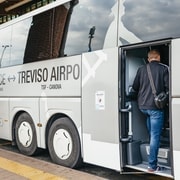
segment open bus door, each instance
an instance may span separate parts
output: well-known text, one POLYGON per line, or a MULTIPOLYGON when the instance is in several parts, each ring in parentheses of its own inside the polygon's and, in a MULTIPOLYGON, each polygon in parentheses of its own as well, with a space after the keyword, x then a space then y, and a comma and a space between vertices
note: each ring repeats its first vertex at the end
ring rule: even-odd
MULTIPOLYGON (((130 90, 132 85, 138 68, 143 65, 147 63, 147 54, 150 49, 158 49, 161 54, 161 62, 169 66, 170 60, 170 56, 171 40, 164 40, 160 41, 124 46, 120 48, 121 62, 120 70, 121 86, 120 94, 121 98, 120 106, 120 141, 122 152, 121 156, 122 158, 123 169, 125 167, 146 172, 148 165, 149 143, 149 135, 146 126, 146 119, 144 115, 140 111, 137 104, 137 99, 130 97, 130 90)), ((159 152, 158 157, 158 161, 160 165, 164 167, 165 170, 161 173, 158 174, 168 177, 172 177, 172 149, 170 137, 171 131, 171 119, 168 114, 169 114, 169 110, 167 107, 166 114, 166 121, 162 135, 161 139, 159 152)))

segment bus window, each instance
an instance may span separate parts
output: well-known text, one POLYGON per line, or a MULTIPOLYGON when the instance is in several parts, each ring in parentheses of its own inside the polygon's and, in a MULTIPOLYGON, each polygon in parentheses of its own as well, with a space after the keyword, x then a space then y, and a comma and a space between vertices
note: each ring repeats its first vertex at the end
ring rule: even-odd
POLYGON ((9 66, 23 64, 24 53, 27 41, 28 35, 29 30, 31 26, 32 18, 29 18, 12 25, 12 33, 11 50, 11 58, 9 66))
POLYGON ((169 1, 162 0, 158 1, 157 0, 149 1, 135 0, 137 1, 131 0, 122 0, 120 1, 121 5, 120 10, 119 32, 120 36, 119 41, 120 46, 122 43, 123 45, 137 42, 148 41, 173 37, 179 37, 180 35, 180 24, 178 23, 180 19, 179 10, 180 7, 179 0, 169 1), (141 5, 141 9, 139 9, 140 7, 140 3, 141 5))
MULTIPOLYGON (((109 1, 109 0, 99 0, 95 2, 93 1, 79 1, 79 2, 74 8, 69 27, 66 44, 65 49, 65 54, 68 56, 90 51, 89 50, 88 46, 89 42, 89 34, 90 30, 94 25, 95 27, 95 32, 93 37, 91 46, 93 51, 96 50, 105 48, 104 45, 106 34, 111 24, 115 19, 115 15, 116 13, 113 7, 116 3, 116 0, 109 1)), ((115 46, 114 41, 116 42, 116 40, 112 41, 115 37, 116 31, 115 27, 113 25, 113 30, 111 36, 111 40, 109 40, 108 45, 109 47, 113 47, 115 46)))
POLYGON ((0 67, 8 66, 10 62, 10 57, 11 41, 11 26, 10 26, 8 27, 7 27, 3 29, 1 29, 0 38, 1 39, 0 44, 0 67))
POLYGON ((27 42, 24 55, 24 63, 32 62, 37 61, 51 59, 59 57, 59 53, 65 25, 68 11, 68 5, 62 5, 55 8, 42 13, 37 15, 33 16, 30 30, 29 31, 27 42))

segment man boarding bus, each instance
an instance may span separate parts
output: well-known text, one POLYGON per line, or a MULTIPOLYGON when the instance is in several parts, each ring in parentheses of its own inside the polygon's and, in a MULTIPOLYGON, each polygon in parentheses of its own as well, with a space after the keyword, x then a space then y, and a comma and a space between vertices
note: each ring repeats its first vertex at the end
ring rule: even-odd
POLYGON ((126 168, 147 172, 149 152, 149 136, 144 115, 139 111, 136 98, 131 98, 131 89, 136 72, 139 67, 147 63, 147 54, 150 49, 158 49, 161 55, 161 62, 169 67, 169 105, 167 109, 166 124, 163 128, 158 155, 158 164, 163 167, 163 171, 156 173, 159 175, 176 179, 180 179, 178 168, 180 161, 180 145, 178 140, 179 134, 180 101, 179 66, 180 33, 178 21, 179 17, 179 1, 167 2, 163 1, 117 0, 90 0, 86 1, 66 0, 59 0, 0 25, 1 66, 0 71, 0 138, 9 140, 16 144, 20 152, 26 155, 33 155, 39 148, 48 149, 53 162, 65 166, 75 168, 83 162, 89 163, 113 169, 122 173, 126 171, 126 168), (91 28, 94 28, 94 34, 89 34, 91 28), (141 11, 138 10, 141 3, 141 11))

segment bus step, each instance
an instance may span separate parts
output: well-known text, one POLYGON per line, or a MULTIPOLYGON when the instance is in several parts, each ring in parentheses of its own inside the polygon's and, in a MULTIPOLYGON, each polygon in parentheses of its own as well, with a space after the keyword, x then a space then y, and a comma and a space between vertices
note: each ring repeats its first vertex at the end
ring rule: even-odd
MULTIPOLYGON (((158 164, 163 165, 169 167, 170 165, 170 149, 167 147, 161 147, 159 148, 158 157, 158 164)), ((142 161, 147 162, 148 162, 148 158, 150 149, 149 144, 142 144, 141 143, 140 148, 141 153, 142 161)))

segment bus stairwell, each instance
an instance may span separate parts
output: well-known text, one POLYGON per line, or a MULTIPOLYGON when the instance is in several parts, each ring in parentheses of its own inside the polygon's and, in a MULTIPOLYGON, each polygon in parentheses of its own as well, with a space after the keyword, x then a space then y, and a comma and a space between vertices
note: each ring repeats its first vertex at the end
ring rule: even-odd
MULTIPOLYGON (((125 82, 121 84, 121 89, 125 88, 121 93, 122 100, 120 113, 121 113, 121 139, 120 139, 122 146, 122 154, 124 167, 132 168, 138 170, 146 172, 148 167, 149 147, 149 134, 146 125, 146 117, 141 112, 138 107, 137 101, 137 97, 132 94, 132 85, 138 68, 143 65, 147 63, 146 61, 147 53, 151 47, 147 45, 147 46, 144 45, 140 47, 128 48, 121 52, 125 54, 122 56, 122 60, 125 63, 121 65, 124 66, 125 71, 123 72, 125 77, 125 82)), ((158 156, 158 164, 165 169, 162 174, 163 176, 172 177, 171 165, 170 136, 168 113, 165 114, 166 118, 160 141, 160 146, 158 156)), ((162 54, 165 52, 168 53, 168 46, 165 44, 159 44, 154 47, 158 47, 162 54)), ((163 63, 168 65, 168 61, 166 58, 163 63)), ((162 55, 163 57, 167 56, 169 58, 168 54, 162 55)), ((167 112, 170 110, 167 106, 167 112)))

